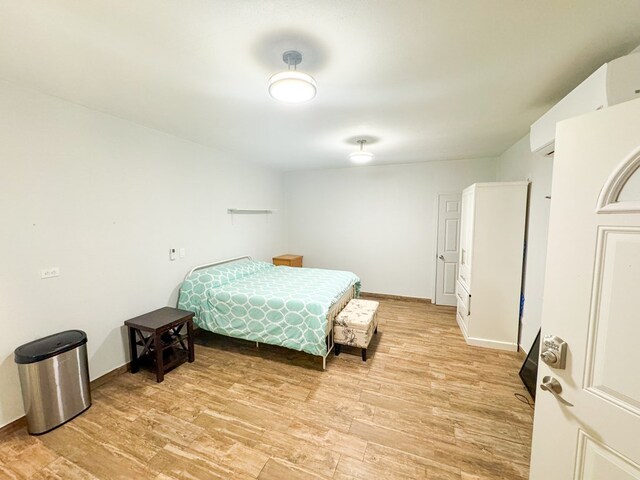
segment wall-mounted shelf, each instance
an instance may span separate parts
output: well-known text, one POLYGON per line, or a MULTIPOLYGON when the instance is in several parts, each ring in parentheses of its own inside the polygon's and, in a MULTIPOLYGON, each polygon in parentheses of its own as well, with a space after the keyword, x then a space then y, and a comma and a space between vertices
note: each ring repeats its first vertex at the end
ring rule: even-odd
POLYGON ((230 208, 226 210, 228 214, 271 214, 277 212, 277 210, 271 209, 244 209, 230 208))

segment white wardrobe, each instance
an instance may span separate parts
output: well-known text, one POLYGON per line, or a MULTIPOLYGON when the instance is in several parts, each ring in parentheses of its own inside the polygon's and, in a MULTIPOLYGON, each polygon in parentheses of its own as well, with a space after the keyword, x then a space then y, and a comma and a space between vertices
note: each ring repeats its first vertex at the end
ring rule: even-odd
POLYGON ((462 196, 459 273, 456 284, 457 306, 457 320, 467 344, 513 351, 518 349, 519 314, 521 291, 528 182, 475 183, 464 190, 462 196))

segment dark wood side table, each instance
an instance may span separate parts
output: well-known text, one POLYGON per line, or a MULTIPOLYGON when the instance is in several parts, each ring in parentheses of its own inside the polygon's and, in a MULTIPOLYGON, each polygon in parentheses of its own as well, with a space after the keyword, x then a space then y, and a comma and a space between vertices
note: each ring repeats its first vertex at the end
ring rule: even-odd
POLYGON ((193 362, 195 358, 193 336, 193 312, 169 307, 165 307, 128 320, 124 322, 128 329, 129 343, 131 358, 131 373, 137 373, 142 360, 148 359, 154 367, 156 372, 157 382, 162 382, 166 372, 187 361, 193 362), (185 324, 187 329, 187 334, 181 332, 185 324), (142 347, 142 352, 138 355, 138 346, 142 347))

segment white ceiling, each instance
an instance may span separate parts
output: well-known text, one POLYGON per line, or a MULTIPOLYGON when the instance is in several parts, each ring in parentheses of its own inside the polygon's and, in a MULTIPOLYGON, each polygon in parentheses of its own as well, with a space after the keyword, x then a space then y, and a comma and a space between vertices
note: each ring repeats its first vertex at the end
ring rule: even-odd
POLYGON ((371 138, 367 148, 376 154, 375 163, 398 163, 491 156, 501 153, 528 131, 529 124, 603 63, 629 52, 640 43, 640 0, 97 0, 5 0, 0 3, 0 77, 108 113, 219 149, 240 161, 248 159, 286 170, 349 166, 347 157, 359 136, 371 138), (298 49, 305 56, 299 69, 316 77, 319 95, 311 102, 303 105, 281 105, 267 95, 267 78, 285 67, 280 56, 287 49, 298 49))

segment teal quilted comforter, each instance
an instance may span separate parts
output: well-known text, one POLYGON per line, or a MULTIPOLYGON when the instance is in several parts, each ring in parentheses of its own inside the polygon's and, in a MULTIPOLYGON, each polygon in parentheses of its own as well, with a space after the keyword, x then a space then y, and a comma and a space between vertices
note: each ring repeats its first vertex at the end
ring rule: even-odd
POLYGON ((327 327, 327 315, 331 306, 350 288, 355 286, 357 297, 360 286, 360 279, 351 272, 306 268, 276 267, 268 263, 249 260, 242 260, 230 263, 198 270, 187 277, 181 286, 178 307, 195 312, 194 322, 199 327, 218 334, 281 346, 321 356, 327 353, 325 334, 327 327))

